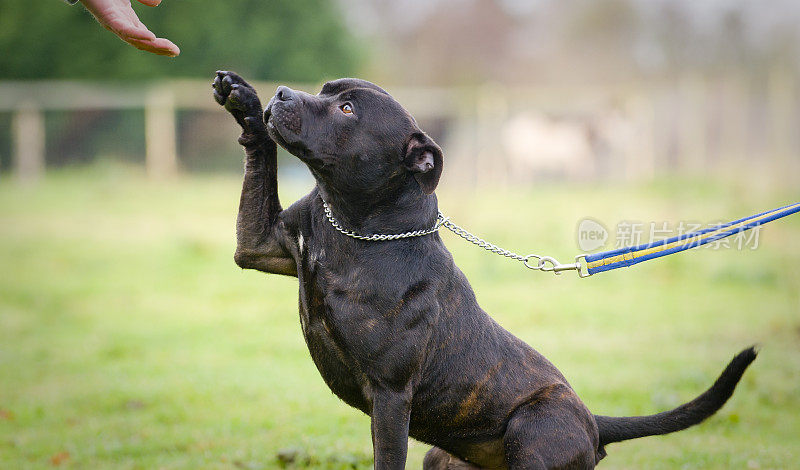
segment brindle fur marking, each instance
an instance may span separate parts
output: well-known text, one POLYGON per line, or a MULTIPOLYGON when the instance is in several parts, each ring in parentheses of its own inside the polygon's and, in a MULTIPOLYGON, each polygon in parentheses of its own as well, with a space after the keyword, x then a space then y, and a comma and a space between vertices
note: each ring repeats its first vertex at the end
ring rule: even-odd
POLYGON ((298 277, 301 328, 313 360, 329 388, 345 402, 371 416, 375 469, 404 469, 408 436, 436 445, 425 458, 425 468, 592 468, 605 454, 605 443, 683 429, 711 415, 725 402, 755 353, 749 349, 738 355, 711 389, 686 406, 651 417, 617 418, 593 416, 576 395, 565 378, 547 359, 497 324, 479 306, 470 285, 437 234, 388 242, 370 242, 352 239, 334 230, 324 215, 321 196, 329 202, 342 226, 360 233, 397 233, 431 227, 438 212, 435 191, 443 165, 442 151, 417 125, 413 118, 379 86, 361 80, 345 79, 328 82, 317 96, 280 87, 264 111, 254 89, 233 72, 218 72, 213 85, 215 99, 232 114, 243 130, 239 141, 245 149, 245 173, 237 223, 236 263, 243 268, 298 277), (311 192, 284 211, 277 198, 276 142, 306 163, 318 183, 311 192), (345 113, 345 103, 355 112, 345 113))

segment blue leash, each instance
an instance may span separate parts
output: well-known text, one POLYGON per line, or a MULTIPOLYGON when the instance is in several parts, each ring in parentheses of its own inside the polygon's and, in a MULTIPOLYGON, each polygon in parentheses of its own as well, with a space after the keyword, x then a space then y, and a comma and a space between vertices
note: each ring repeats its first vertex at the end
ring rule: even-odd
POLYGON ((576 260, 577 270, 582 278, 598 273, 624 267, 628 267, 641 262, 661 257, 707 244, 751 229, 772 221, 800 212, 800 202, 713 227, 695 231, 664 240, 634 247, 629 247, 593 254, 581 255, 576 260), (580 258, 585 259, 585 264, 579 262, 580 258))
POLYGON ((326 217, 332 226, 343 235, 360 240, 374 242, 383 242, 428 235, 438 231, 443 226, 468 241, 491 252, 522 263, 529 269, 558 274, 565 271, 575 270, 581 278, 623 267, 628 267, 638 263, 697 247, 743 232, 780 218, 800 212, 800 202, 713 227, 694 231, 671 238, 634 247, 627 247, 594 254, 585 254, 577 256, 574 263, 562 264, 552 257, 533 254, 522 255, 502 248, 478 237, 452 222, 439 211, 435 225, 425 229, 393 234, 361 234, 344 228, 334 217, 330 206, 323 198, 322 202, 326 217))

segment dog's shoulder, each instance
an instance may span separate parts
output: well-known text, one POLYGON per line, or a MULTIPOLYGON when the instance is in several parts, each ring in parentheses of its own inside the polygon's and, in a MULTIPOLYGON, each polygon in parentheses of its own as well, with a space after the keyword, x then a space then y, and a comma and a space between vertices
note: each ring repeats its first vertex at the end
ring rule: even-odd
POLYGON ((313 210, 313 202, 320 197, 315 189, 310 192, 293 203, 287 208, 281 211, 279 218, 285 229, 291 237, 295 238, 301 235, 308 237, 311 229, 310 225, 314 219, 313 210))

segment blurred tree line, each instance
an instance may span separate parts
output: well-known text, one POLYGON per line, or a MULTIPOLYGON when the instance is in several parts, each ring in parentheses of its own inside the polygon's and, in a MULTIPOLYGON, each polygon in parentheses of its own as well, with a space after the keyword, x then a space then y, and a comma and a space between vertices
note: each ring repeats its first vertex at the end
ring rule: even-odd
POLYGON ((343 23, 336 5, 328 0, 243 0, 203 1, 167 0, 158 7, 151 8, 134 1, 134 7, 142 20, 157 36, 169 38, 181 48, 181 55, 173 60, 136 50, 99 25, 81 5, 70 6, 59 0, 1 0, 0 5, 0 79, 111 79, 134 80, 167 77, 209 77, 216 69, 233 69, 251 78, 287 81, 314 81, 353 74, 358 68, 363 54, 343 23))

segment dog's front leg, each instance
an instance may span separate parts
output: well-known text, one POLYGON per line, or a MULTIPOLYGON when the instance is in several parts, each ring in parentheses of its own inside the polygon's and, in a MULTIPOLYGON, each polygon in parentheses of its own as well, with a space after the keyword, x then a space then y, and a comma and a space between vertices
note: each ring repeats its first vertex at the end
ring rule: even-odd
POLYGON ((382 389, 373 390, 373 403, 371 424, 374 456, 374 466, 375 470, 404 469, 407 455, 408 440, 411 400, 411 393, 406 391, 400 392, 382 389))
POLYGON ((215 99, 231 113, 242 128, 239 142, 244 148, 246 154, 244 179, 237 219, 237 247, 234 258, 238 266, 247 269, 255 269, 266 272, 297 276, 296 263, 286 246, 286 233, 279 216, 282 212, 277 189, 277 147, 268 134, 262 118, 263 109, 254 89, 234 72, 218 72, 213 84, 215 99))

